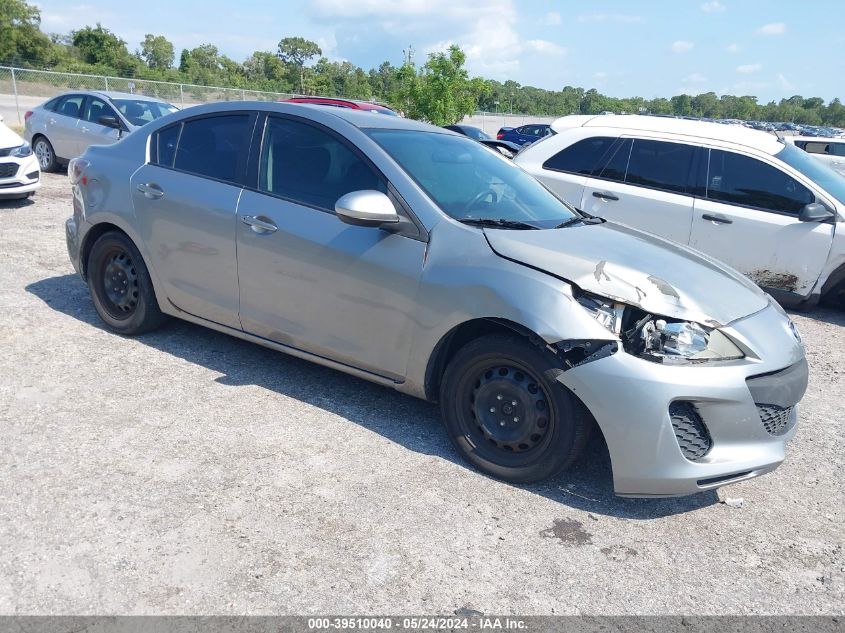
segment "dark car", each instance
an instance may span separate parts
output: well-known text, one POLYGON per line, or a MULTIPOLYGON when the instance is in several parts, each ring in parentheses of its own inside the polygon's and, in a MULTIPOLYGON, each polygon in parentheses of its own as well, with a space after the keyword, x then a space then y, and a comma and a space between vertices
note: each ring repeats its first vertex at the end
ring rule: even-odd
POLYGON ((521 146, 510 141, 499 140, 494 138, 479 128, 472 126, 460 124, 445 125, 443 128, 459 133, 496 150, 506 157, 512 159, 520 150, 521 146))
POLYGON ((384 114, 392 116, 399 116, 397 113, 388 107, 377 103, 334 98, 310 97, 297 97, 283 100, 283 102, 307 104, 312 104, 368 111, 379 114, 384 114))
POLYGON ((498 132, 496 138, 499 140, 509 141, 521 146, 535 142, 554 133, 549 124, 528 124, 516 128, 502 127, 498 132))

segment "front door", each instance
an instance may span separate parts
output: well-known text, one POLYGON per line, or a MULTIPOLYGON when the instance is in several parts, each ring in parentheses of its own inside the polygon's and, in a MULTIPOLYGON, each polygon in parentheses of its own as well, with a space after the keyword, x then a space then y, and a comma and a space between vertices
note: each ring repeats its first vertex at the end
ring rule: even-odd
POLYGON ((343 139, 325 129, 298 119, 272 116, 267 119, 259 162, 258 191, 245 190, 238 206, 238 265, 240 288, 240 316, 244 331, 393 379, 404 377, 410 343, 409 336, 410 324, 415 317, 415 299, 426 246, 419 240, 375 228, 351 226, 340 221, 333 212, 335 200, 348 192, 360 190, 387 191, 387 183, 364 158, 343 139))
POLYGON ((723 150, 711 149, 705 197, 696 199, 690 245, 729 264, 764 288, 806 296, 810 294, 827 260, 833 239, 834 225, 829 222, 801 222, 797 215, 805 205, 816 200, 813 192, 782 170, 757 158, 723 150))
POLYGON ((226 113, 192 119, 162 129, 151 137, 151 161, 133 174, 130 183, 134 206, 142 239, 148 248, 151 266, 164 287, 168 300, 180 310, 207 320, 239 329, 236 242, 236 216, 255 118, 254 114, 226 113))
POLYGON ((112 127, 102 125, 98 122, 100 117, 107 116, 113 117, 120 121, 119 117, 112 107, 99 97, 89 96, 86 100, 83 110, 81 119, 77 127, 77 139, 78 147, 77 154, 81 154, 90 145, 98 144, 105 145, 112 144, 121 138, 118 130, 112 127))

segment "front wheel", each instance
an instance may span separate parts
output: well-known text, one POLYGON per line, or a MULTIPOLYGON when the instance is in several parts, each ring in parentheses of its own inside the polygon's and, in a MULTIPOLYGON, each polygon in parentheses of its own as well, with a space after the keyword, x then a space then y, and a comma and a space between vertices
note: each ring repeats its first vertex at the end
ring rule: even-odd
POLYGON ((167 319, 160 310, 155 295, 150 277, 142 257, 133 242, 123 233, 112 231, 101 235, 92 247, 87 262, 87 277, 90 295, 98 314, 110 329, 119 334, 134 335, 151 331, 159 327, 167 319))
POLYGON ((555 356, 517 336, 489 335, 472 341, 458 351, 447 367, 441 384, 440 399, 442 416, 450 438, 464 458, 484 472, 503 480, 515 483, 531 483, 550 477, 570 465, 583 449, 589 436, 590 415, 568 390, 549 376, 550 370, 563 368, 555 356))

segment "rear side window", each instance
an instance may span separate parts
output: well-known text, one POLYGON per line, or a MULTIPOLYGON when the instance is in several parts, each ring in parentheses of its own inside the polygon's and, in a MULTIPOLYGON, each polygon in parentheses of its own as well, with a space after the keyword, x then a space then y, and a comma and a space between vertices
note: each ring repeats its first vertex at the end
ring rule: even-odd
POLYGON ((660 141, 635 139, 628 164, 625 182, 632 184, 674 192, 683 193, 687 191, 694 151, 692 146, 675 143, 660 141))
POLYGON ((172 168, 180 132, 182 128, 182 123, 164 128, 155 134, 151 148, 151 162, 158 165, 172 168))
POLYGON ((599 178, 624 182, 626 174, 633 141, 630 139, 620 139, 611 149, 609 153, 610 158, 606 163, 603 169, 597 174, 599 178))
POLYGON ((756 159, 727 151, 712 149, 710 153, 710 161, 708 178, 707 197, 719 201, 784 213, 796 214, 806 205, 815 200, 813 193, 789 175, 774 167, 756 159))
POLYGON ((294 120, 270 117, 267 122, 259 169, 259 189, 299 203, 333 212, 335 203, 339 198, 349 192, 363 190, 376 190, 386 193, 387 187, 384 181, 362 158, 336 137, 319 128, 294 120))
POLYGON ((74 118, 79 118, 81 113, 82 105, 84 99, 84 95, 69 95, 60 99, 55 110, 58 114, 74 118))
POLYGON ((826 142, 818 142, 812 141, 810 142, 806 142, 803 149, 809 153, 818 154, 830 154, 830 144, 826 142))
MULTIPOLYGON (((544 162, 543 168, 558 171, 587 175, 592 175, 600 165, 603 158, 614 143, 616 139, 609 137, 594 137, 581 140, 562 150, 544 162)), ((622 174, 624 178, 624 168, 622 174)))
POLYGON ((248 114, 228 114, 184 121, 175 156, 173 168, 197 175, 229 182, 237 182, 244 172, 248 156, 252 117, 248 114))

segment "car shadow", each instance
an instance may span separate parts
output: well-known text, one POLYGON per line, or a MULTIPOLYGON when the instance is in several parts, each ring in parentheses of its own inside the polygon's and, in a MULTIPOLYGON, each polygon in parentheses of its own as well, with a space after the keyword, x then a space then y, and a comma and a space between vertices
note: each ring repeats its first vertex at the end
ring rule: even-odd
MULTIPOLYGON (((231 386, 256 385, 322 409, 379 434, 411 451, 439 457, 466 468, 472 468, 458 456, 441 426, 437 406, 378 385, 199 326, 173 319, 158 331, 137 337, 144 344, 222 374, 215 381, 231 386)), ((609 455, 600 433, 596 432, 582 455, 572 467, 560 475, 540 484, 516 486, 568 506, 594 514, 633 519, 651 519, 698 510, 719 502, 714 490, 685 497, 660 499, 626 499, 614 495, 609 455)), ((39 280, 25 289, 53 309, 99 329, 107 330, 95 311, 84 284, 76 275, 64 275, 39 280)))
POLYGON ((795 310, 786 310, 791 317, 802 317, 833 325, 845 326, 845 306, 829 304, 824 304, 807 311, 795 310))
POLYGON ((30 196, 26 198, 0 198, 0 210, 7 209, 18 209, 30 206, 34 204, 34 202, 30 196))

